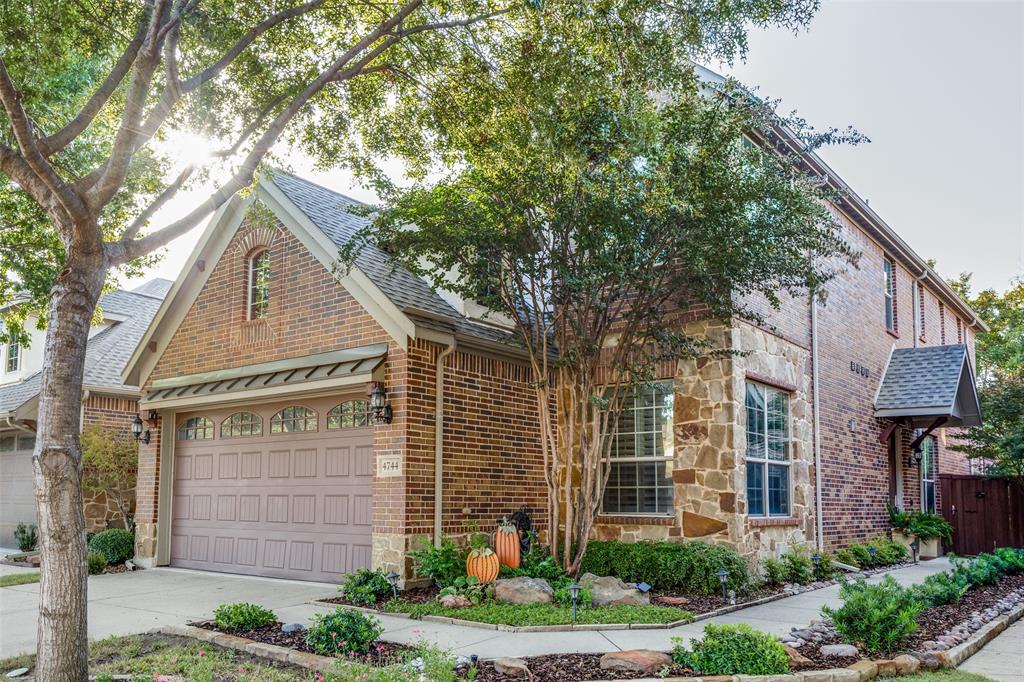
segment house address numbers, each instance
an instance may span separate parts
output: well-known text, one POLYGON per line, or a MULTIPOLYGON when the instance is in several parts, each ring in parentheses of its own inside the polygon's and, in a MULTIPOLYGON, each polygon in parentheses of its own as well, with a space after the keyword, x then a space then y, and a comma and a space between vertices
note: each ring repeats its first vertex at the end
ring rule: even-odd
POLYGON ((386 455, 382 454, 377 456, 377 474, 378 478, 395 477, 402 475, 402 459, 401 455, 386 455))
POLYGON ((860 364, 855 361, 850 361, 850 371, 856 373, 864 377, 869 377, 870 373, 869 369, 867 367, 860 364))

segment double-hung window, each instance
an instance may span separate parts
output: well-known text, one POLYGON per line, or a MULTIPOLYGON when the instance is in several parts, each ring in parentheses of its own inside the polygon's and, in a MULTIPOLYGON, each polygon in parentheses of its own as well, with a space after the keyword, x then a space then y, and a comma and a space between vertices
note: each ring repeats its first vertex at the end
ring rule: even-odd
POLYGON ((18 372, 20 365, 20 343, 16 340, 12 340, 7 346, 7 352, 5 368, 8 373, 18 372))
POLYGON ((937 459, 937 439, 933 436, 929 436, 921 443, 922 457, 920 466, 921 482, 921 511, 935 513, 936 507, 935 471, 937 459))
POLYGON ((660 382, 637 387, 625 398, 623 408, 612 437, 609 478, 603 501, 603 512, 607 514, 640 514, 657 515, 668 514, 673 511, 673 482, 671 473, 673 464, 673 382, 660 382))
POLYGON ((749 516, 774 517, 787 517, 791 515, 791 478, 790 474, 791 454, 789 405, 790 395, 785 391, 749 381, 746 386, 747 486, 748 512, 749 516))
POLYGON ((268 314, 270 289, 270 250, 264 249, 251 256, 248 263, 248 319, 253 320, 266 318, 268 314))

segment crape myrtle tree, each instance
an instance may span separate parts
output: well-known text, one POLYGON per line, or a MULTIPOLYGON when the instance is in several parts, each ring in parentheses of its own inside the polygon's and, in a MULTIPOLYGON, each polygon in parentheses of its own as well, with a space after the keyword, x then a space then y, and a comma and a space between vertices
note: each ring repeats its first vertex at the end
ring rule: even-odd
POLYGON ((371 115, 357 118, 364 147, 349 152, 385 199, 372 224, 342 254, 349 262, 367 241, 385 249, 396 262, 443 288, 477 301, 514 325, 515 337, 528 353, 542 439, 550 545, 566 570, 576 574, 604 495, 617 419, 630 392, 652 379, 657 362, 728 352, 684 331, 683 314, 700 308, 708 317, 761 319, 745 301, 764 300, 776 305, 783 294, 798 296, 820 287, 855 258, 823 201, 829 197, 821 183, 802 172, 801 159, 823 144, 861 141, 853 130, 815 132, 795 117, 778 118, 771 103, 758 101, 732 83, 715 85, 699 80, 688 58, 738 49, 735 34, 666 36, 615 16, 597 23, 544 15, 480 58, 449 65, 445 78, 461 84, 458 89, 404 79, 393 80, 371 115), (393 183, 367 160, 389 154, 404 158, 412 172, 405 183, 393 183), (796 151, 776 151, 782 125, 802 140, 796 151))

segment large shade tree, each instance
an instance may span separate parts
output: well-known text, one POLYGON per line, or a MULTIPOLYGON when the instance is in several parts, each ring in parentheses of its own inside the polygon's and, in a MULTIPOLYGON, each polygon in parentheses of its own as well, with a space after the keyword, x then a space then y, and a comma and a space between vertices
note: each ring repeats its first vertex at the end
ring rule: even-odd
MULTIPOLYGON (((648 0, 443 0, 282 0, 270 3, 223 0, 92 0, 88 2, 30 1, 0 4, 0 201, 4 206, 0 294, 7 302, 17 290, 25 290, 21 315, 32 306, 45 311, 46 334, 34 472, 42 551, 37 677, 54 681, 86 679, 86 575, 78 410, 89 321, 107 277, 114 270, 132 266, 172 239, 187 232, 252 181, 263 158, 284 135, 326 164, 358 159, 353 119, 385 121, 396 82, 458 99, 465 83, 451 76, 488 62, 510 44, 529 50, 517 37, 529 33, 557 42, 554 31, 567 31, 566 45, 590 45, 600 54, 617 57, 642 72, 707 51, 728 57, 743 52, 747 25, 775 23, 794 28, 805 25, 818 0, 682 0, 670 4, 648 0), (159 209, 197 178, 194 167, 176 165, 155 144, 171 129, 187 129, 223 141, 227 170, 217 177, 216 188, 182 217, 166 224, 151 224, 159 209)), ((434 134, 426 108, 418 110, 423 117, 402 122, 409 145, 434 134)), ((449 100, 430 98, 443 121, 449 100)), ((8 328, 17 331, 20 317, 7 315, 8 328)), ((538 64, 537 78, 546 81, 548 64, 538 64)))
MULTIPOLYGON (((414 171, 410 182, 395 184, 367 163, 358 166, 375 179, 386 203, 371 226, 347 249, 350 260, 363 240, 384 248, 398 262, 441 287, 477 301, 513 325, 515 340, 528 351, 542 437, 551 547, 567 571, 577 572, 609 479, 617 418, 632 391, 653 378, 657 363, 723 351, 684 329, 688 316, 761 320, 756 302, 778 303, 782 296, 800 296, 821 285, 854 258, 824 202, 831 195, 801 169, 804 157, 822 144, 861 141, 855 130, 814 132, 797 118, 779 119, 769 102, 756 100, 733 83, 705 80, 677 51, 680 45, 620 23, 585 25, 551 16, 479 59, 452 66, 447 77, 464 84, 453 97, 452 89, 397 79, 370 117, 358 117, 365 148, 351 151, 355 159, 400 154, 414 171)), ((690 45, 694 51, 730 46, 729 40, 690 45)))

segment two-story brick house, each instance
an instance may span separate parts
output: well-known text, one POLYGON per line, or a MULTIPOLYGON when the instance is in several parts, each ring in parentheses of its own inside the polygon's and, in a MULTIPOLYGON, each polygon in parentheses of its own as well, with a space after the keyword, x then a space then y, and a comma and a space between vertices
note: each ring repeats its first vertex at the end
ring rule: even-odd
MULTIPOLYGON (((153 437, 140 448, 137 557, 141 562, 305 579, 336 579, 343 572, 370 565, 410 572, 405 552, 420 538, 462 532, 473 522, 486 526, 525 504, 542 520, 546 494, 529 368, 500 319, 488 319, 475 304, 433 289, 374 249, 363 250, 350 272, 337 270, 337 252, 366 219, 351 212, 353 200, 279 171, 265 177, 247 198, 236 197, 214 217, 128 365, 123 380, 144 387, 140 408, 153 437)), ((731 544, 751 558, 779 552, 783 545, 817 543, 831 548, 887 530, 886 503, 937 505, 927 471, 956 471, 963 466, 938 433, 924 441, 923 467, 908 448, 918 427, 959 425, 977 419, 972 370, 973 334, 984 327, 941 279, 853 192, 833 207, 851 242, 864 253, 860 265, 829 285, 827 303, 791 298, 777 311, 766 309, 768 325, 708 320, 686 322, 688 330, 746 354, 664 363, 657 383, 641 391, 622 417, 604 509, 594 533, 601 538, 697 539, 731 544), (927 358, 915 350, 942 348, 927 358)), ((835 172, 815 159, 816 172, 839 185, 835 172)))

